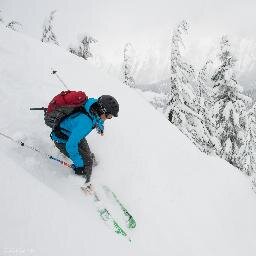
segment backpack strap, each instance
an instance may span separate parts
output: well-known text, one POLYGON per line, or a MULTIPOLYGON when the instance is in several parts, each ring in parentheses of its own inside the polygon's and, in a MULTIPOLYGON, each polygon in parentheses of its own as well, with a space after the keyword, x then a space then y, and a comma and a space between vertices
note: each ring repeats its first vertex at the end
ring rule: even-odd
POLYGON ((77 112, 80 112, 88 116, 91 120, 93 123, 93 118, 91 116, 82 105, 81 107, 79 107, 77 112))
MULTIPOLYGON (((69 132, 71 131, 68 130, 60 127, 60 123, 67 118, 76 113, 78 114, 80 113, 84 114, 90 118, 93 124, 93 119, 90 115, 85 109, 82 105, 81 107, 76 108, 73 112, 63 118, 59 123, 53 130, 53 131, 56 135, 58 137, 62 139, 66 140, 70 137, 61 131, 63 130, 69 132)), ((95 129, 96 126, 95 125, 91 128, 94 129, 95 129)))

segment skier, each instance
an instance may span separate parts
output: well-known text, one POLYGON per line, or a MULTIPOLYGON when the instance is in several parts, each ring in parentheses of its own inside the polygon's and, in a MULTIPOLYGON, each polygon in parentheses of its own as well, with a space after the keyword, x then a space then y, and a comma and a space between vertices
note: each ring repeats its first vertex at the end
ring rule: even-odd
POLYGON ((95 161, 94 155, 91 151, 87 141, 85 138, 95 127, 99 134, 103 135, 104 129, 104 121, 113 117, 117 117, 119 110, 119 105, 116 99, 109 95, 102 95, 99 99, 91 98, 87 99, 85 103, 82 107, 81 111, 75 113, 68 116, 61 121, 58 127, 58 129, 54 129, 51 133, 50 137, 54 142, 59 151, 68 157, 73 161, 72 167, 76 175, 83 175, 86 179, 86 183, 91 181, 90 180, 93 165, 95 161))

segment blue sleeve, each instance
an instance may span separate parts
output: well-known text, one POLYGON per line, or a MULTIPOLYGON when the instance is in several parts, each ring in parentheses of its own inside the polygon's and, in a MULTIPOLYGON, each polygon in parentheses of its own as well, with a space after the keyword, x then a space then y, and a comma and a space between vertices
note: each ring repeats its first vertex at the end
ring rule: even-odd
POLYGON ((76 167, 82 167, 87 163, 84 163, 83 159, 79 152, 78 147, 81 140, 91 132, 92 128, 92 123, 90 119, 86 116, 82 116, 78 118, 76 127, 72 130, 68 140, 66 144, 66 150, 68 153, 70 158, 73 162, 76 167))

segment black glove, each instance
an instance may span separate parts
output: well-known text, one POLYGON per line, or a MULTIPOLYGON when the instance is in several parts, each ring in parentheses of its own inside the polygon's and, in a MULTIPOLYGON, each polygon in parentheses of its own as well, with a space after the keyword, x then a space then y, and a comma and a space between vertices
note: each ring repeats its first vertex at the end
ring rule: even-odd
POLYGON ((73 169, 76 175, 80 175, 85 177, 86 178, 86 182, 90 182, 91 173, 92 171, 92 167, 88 166, 82 167, 76 167, 73 165, 72 164, 72 169, 73 169))
POLYGON ((86 174, 85 169, 85 167, 78 167, 72 166, 73 170, 74 170, 75 174, 80 175, 85 175, 86 174))

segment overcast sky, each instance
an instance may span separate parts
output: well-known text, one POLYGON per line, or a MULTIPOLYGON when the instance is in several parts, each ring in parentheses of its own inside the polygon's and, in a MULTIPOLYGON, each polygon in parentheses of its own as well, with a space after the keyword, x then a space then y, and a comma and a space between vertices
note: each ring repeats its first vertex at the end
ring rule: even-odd
POLYGON ((7 21, 14 18, 23 24, 23 31, 28 34, 35 37, 40 38, 42 33, 42 27, 44 20, 52 10, 57 9, 55 21, 55 31, 61 44, 66 47, 71 43, 76 41, 77 34, 86 32, 90 34, 99 41, 98 46, 102 51, 105 51, 106 56, 113 59, 121 54, 123 47, 126 42, 131 42, 139 52, 148 45, 161 44, 167 40, 170 33, 177 23, 185 18, 190 24, 191 28, 189 37, 199 41, 202 38, 213 38, 225 34, 256 39, 256 21, 255 17, 256 7, 256 0, 250 0, 156 0, 125 0, 127 1, 119 0, 0 0, 0 10, 2 10, 1 16, 7 21))

